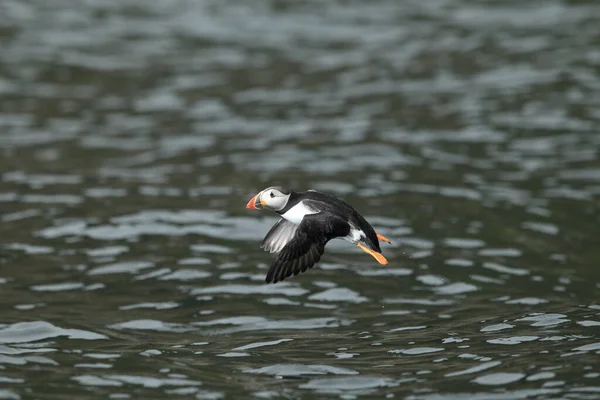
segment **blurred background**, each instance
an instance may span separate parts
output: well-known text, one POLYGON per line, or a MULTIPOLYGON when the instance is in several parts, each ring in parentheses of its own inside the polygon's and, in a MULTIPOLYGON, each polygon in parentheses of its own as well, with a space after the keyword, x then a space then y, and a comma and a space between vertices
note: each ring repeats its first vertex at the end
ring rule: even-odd
POLYGON ((595 399, 600 397, 600 255, 599 251, 600 137, 600 4, 596 1, 374 0, 370 1, 196 0, 2 0, 0 8, 0 399, 294 398, 521 399, 595 399), (248 211, 244 207, 251 195, 275 183, 295 190, 318 189, 343 197, 395 244, 382 247, 391 264, 384 268, 357 248, 341 241, 332 242, 320 264, 308 272, 273 286, 262 283, 274 256, 260 250, 260 241, 277 218, 273 213, 248 211))

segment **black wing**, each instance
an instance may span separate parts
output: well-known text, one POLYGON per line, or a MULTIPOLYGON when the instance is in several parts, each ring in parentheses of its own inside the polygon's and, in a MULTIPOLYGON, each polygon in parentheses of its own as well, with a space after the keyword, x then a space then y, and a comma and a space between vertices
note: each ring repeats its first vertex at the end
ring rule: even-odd
POLYGON ((343 219, 333 214, 324 212, 321 213, 306 215, 298 226, 294 236, 282 249, 277 258, 268 271, 265 281, 275 283, 284 279, 292 275, 297 275, 314 266, 320 259, 325 250, 325 246, 328 241, 336 237, 344 237, 350 232, 350 225, 343 219))

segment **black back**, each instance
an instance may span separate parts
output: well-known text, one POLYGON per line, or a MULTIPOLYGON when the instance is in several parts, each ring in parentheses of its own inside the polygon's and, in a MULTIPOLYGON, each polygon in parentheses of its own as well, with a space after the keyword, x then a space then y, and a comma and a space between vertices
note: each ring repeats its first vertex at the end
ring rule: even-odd
POLYGON ((358 213, 355 209, 344 201, 332 195, 317 191, 310 190, 305 192, 291 192, 288 202, 284 208, 277 213, 283 214, 302 200, 306 206, 315 210, 333 214, 347 221, 350 225, 362 230, 366 236, 364 243, 371 249, 381 252, 378 238, 375 231, 362 215, 358 213))

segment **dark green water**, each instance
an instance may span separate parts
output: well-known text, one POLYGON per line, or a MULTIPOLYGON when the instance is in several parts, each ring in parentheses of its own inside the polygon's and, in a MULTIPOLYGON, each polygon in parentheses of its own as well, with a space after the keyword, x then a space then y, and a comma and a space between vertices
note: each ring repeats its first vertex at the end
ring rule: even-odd
POLYGON ((600 151, 600 3, 593 1, 328 1, 324 2, 159 0, 3 0, 0 7, 0 399, 238 399, 382 398, 423 399, 600 399, 600 228, 599 223, 600 151), (252 194, 274 183, 300 190, 319 189, 344 197, 396 244, 383 247, 390 266, 382 267, 357 248, 339 240, 329 244, 321 263, 309 272, 273 286, 262 283, 273 256, 258 248, 276 216, 243 208, 252 194))

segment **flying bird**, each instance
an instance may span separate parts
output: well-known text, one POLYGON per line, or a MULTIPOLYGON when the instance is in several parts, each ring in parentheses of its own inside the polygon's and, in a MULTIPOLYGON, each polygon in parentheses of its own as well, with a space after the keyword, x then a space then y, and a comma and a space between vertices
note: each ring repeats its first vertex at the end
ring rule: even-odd
POLYGON ((381 253, 379 240, 390 243, 389 239, 375 232, 372 226, 350 205, 334 196, 314 190, 303 192, 294 192, 279 186, 272 186, 258 193, 247 203, 246 208, 255 210, 264 208, 274 211, 282 217, 269 231, 260 246, 271 253, 279 253, 267 274, 265 281, 276 283, 292 275, 297 275, 314 266, 320 259, 324 252, 326 244, 333 238, 342 238, 356 245, 361 249, 372 256, 382 265, 389 263, 381 253))

